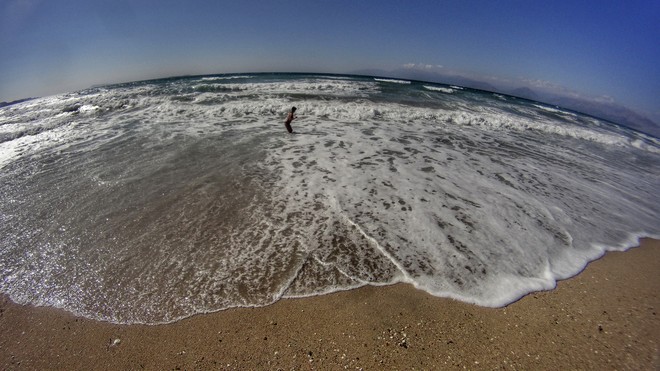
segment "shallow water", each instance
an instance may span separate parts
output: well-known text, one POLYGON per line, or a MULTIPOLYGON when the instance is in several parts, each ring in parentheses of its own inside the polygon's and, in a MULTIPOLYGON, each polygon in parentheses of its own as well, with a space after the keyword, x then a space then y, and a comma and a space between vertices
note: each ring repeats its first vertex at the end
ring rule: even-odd
POLYGON ((657 139, 597 119, 539 103, 464 88, 425 83, 342 76, 261 74, 167 79, 110 86, 29 101, 0 109, 1 200, 0 205, 0 290, 19 303, 56 306, 86 317, 120 323, 161 323, 230 307, 267 305, 280 298, 313 295, 361 286, 408 282, 430 293, 487 306, 502 306, 531 291, 552 288, 556 279, 569 277, 606 250, 620 250, 635 245, 639 236, 659 237, 660 146, 657 139), (287 134, 282 123, 290 106, 298 106, 293 135, 287 134))

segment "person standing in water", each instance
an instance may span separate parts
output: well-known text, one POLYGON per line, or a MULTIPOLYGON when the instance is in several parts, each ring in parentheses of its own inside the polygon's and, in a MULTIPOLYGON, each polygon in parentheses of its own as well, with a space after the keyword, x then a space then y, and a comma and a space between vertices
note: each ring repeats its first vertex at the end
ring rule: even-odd
POLYGON ((287 130, 289 133, 293 133, 293 130, 290 124, 297 116, 294 116, 295 110, 296 112, 296 107, 292 107, 291 111, 288 114, 285 122, 285 126, 287 130))

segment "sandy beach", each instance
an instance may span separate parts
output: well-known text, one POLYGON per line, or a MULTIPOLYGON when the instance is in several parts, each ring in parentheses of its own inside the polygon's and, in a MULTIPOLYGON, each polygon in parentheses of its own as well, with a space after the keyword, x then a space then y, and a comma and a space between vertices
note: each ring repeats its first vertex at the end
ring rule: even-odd
POLYGON ((625 252, 613 252, 592 263, 578 276, 559 282, 555 290, 530 294, 505 308, 485 308, 432 296, 403 284, 385 287, 369 287, 312 298, 282 300, 268 307, 235 309, 190 318, 172 324, 155 326, 117 325, 84 319, 56 309, 15 305, 4 295, 0 300, 0 369, 303 369, 506 369, 533 370, 582 369, 599 370, 622 369, 649 370, 660 368, 660 256, 660 241, 645 239, 640 246, 625 252))

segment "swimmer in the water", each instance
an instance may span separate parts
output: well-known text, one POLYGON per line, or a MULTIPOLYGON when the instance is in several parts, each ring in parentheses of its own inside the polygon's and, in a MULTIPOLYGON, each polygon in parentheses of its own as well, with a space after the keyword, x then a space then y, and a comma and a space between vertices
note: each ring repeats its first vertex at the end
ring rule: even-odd
POLYGON ((296 110, 296 107, 292 107, 291 111, 288 114, 285 122, 285 126, 287 130, 289 133, 293 133, 293 130, 290 124, 293 120, 297 118, 294 114, 296 110))

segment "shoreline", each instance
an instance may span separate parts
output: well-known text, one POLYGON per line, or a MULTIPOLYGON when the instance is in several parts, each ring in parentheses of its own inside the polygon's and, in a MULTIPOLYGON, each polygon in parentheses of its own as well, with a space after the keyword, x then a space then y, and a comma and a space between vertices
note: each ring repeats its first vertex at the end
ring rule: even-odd
POLYGON ((531 293, 503 308, 488 308, 432 296, 407 284, 377 287, 371 286, 319 296, 283 299, 266 307, 229 309, 209 314, 196 315, 170 324, 154 325, 120 325, 80 318, 60 309, 17 305, 5 295, 0 296, 0 369, 210 369, 463 369, 566 369, 660 369, 660 272, 660 240, 642 239, 639 246, 623 252, 610 252, 590 263, 576 276, 558 282, 554 290, 531 293))

